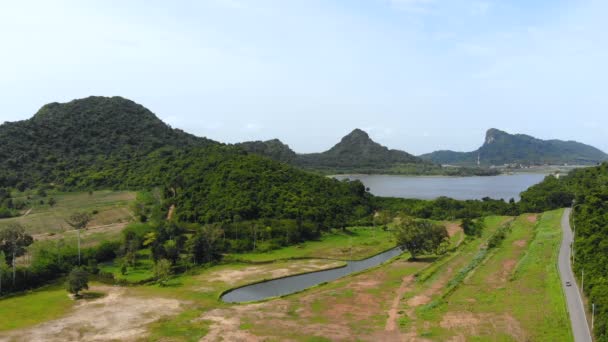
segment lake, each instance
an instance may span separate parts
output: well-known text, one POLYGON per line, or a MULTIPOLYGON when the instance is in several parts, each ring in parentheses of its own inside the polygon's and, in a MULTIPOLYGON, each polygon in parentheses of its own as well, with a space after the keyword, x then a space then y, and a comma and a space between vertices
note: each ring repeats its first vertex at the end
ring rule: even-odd
POLYGON ((485 197, 508 200, 512 198, 519 200, 519 194, 529 187, 542 181, 546 175, 544 174, 531 173, 527 174, 501 175, 496 176, 470 177, 413 176, 387 175, 341 175, 333 176, 337 179, 357 179, 370 189, 371 193, 378 196, 425 199, 433 199, 443 196, 461 200, 472 199, 481 199, 485 197))

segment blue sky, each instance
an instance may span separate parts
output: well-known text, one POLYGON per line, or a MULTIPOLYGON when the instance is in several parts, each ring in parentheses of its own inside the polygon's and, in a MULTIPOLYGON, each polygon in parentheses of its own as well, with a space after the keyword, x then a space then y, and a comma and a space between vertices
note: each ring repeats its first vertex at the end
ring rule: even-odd
POLYGON ((605 90, 608 77, 608 1, 544 0, 529 1, 401 0, 345 0, 341 1, 289 0, 238 0, 149 1, 4 1, 0 9, 0 122, 27 119, 46 102, 62 102, 90 95, 119 95, 143 104, 174 127, 224 142, 279 138, 299 152, 325 151, 353 128, 363 128, 380 143, 417 154, 439 149, 472 150, 481 145, 486 129, 493 127, 540 137, 578 140, 608 151, 608 97, 605 90))

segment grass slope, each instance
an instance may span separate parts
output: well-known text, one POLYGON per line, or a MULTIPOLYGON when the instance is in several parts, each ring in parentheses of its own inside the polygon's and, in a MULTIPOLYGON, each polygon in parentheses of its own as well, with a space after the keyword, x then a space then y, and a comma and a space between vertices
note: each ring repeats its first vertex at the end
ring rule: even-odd
POLYGON ((379 227, 352 227, 345 231, 339 230, 333 230, 317 241, 311 241, 263 253, 257 252, 253 253, 235 254, 230 255, 227 259, 239 260, 249 262, 265 262, 284 259, 301 258, 326 258, 344 260, 350 260, 363 259, 389 249, 397 245, 392 232, 383 230, 379 227))
POLYGON ((530 216, 525 215, 518 218, 512 226, 512 230, 498 248, 490 252, 488 259, 472 272, 456 290, 447 298, 445 303, 429 309, 423 314, 424 322, 420 325, 433 327, 424 331, 423 336, 441 340, 453 338, 463 338, 467 340, 499 340, 568 341, 572 340, 569 322, 556 264, 561 235, 560 224, 561 210, 544 213, 537 224, 530 216))
MULTIPOLYGON (((48 197, 42 198, 30 194, 31 211, 26 215, 18 217, 0 220, 0 228, 14 222, 24 225, 30 234, 57 234, 72 229, 65 221, 71 214, 82 211, 91 213, 97 211, 89 225, 91 227, 132 221, 132 214, 129 206, 135 199, 135 192, 103 190, 105 191, 96 191, 91 194, 86 192, 70 193, 59 193, 49 192, 48 197), (51 207, 47 204, 50 197, 54 197, 57 202, 55 206, 51 207), (40 200, 44 200, 44 204, 40 204, 40 200)), ((21 196, 17 193, 16 200, 27 200, 28 193, 21 196)))

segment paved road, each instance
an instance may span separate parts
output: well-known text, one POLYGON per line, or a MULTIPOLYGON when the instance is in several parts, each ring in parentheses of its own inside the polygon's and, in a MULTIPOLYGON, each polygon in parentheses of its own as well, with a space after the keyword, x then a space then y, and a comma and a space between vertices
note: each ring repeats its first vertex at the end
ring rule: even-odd
POLYGON ((573 236, 569 220, 571 209, 566 209, 563 214, 562 221, 563 238, 558 261, 559 270, 565 294, 575 342, 590 342, 592 340, 585 316, 584 306, 580 294, 579 289, 574 277, 571 266, 570 249, 570 243, 572 242, 573 236), (565 285, 566 281, 570 281, 572 285, 568 286, 565 285))

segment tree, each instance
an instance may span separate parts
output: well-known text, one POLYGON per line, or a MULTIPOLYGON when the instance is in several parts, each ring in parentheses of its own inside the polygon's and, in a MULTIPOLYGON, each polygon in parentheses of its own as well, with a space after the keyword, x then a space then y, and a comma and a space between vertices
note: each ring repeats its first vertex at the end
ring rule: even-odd
POLYGON ((6 260, 5 255, 3 251, 0 251, 0 296, 2 293, 2 279, 5 273, 7 273, 7 265, 8 267, 6 260))
POLYGON ((33 243, 33 238, 25 232, 25 228, 21 225, 17 223, 11 223, 8 227, 0 231, 0 251, 2 251, 7 259, 8 264, 12 264, 13 270, 13 283, 15 282, 16 272, 16 258, 26 253, 26 248, 33 243))
POLYGON ((478 237, 481 236, 484 226, 483 221, 479 220, 475 221, 469 218, 464 218, 461 225, 463 230, 464 234, 468 236, 474 236, 478 237))
POLYGON ((418 220, 407 217, 402 219, 400 224, 396 228, 394 232, 398 245, 404 250, 409 251, 414 261, 419 254, 428 253, 441 253, 442 249, 449 240, 449 236, 445 227, 426 220, 418 220))
POLYGON ((69 273, 66 284, 66 288, 68 292, 73 294, 76 298, 80 297, 80 291, 88 289, 88 274, 82 267, 76 267, 69 273))
POLYGON ((153 270, 155 277, 161 286, 165 286, 165 284, 172 272, 171 266, 171 262, 169 260, 165 259, 159 259, 154 265, 153 270))
POLYGON ((168 240, 163 243, 164 252, 166 257, 171 260, 172 263, 174 263, 178 260, 180 252, 180 250, 176 240, 168 240))
POLYGON ((223 230, 216 225, 209 224, 202 227, 188 240, 187 245, 188 252, 192 255, 195 263, 206 262, 210 262, 216 259, 219 259, 221 250, 221 238, 224 234, 223 230))
POLYGON ((76 230, 78 235, 78 262, 80 266, 81 260, 81 254, 80 247, 81 243, 80 236, 80 230, 85 228, 91 219, 91 215, 84 212, 75 213, 70 216, 66 221, 66 223, 76 230))

